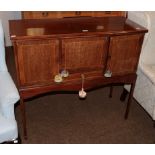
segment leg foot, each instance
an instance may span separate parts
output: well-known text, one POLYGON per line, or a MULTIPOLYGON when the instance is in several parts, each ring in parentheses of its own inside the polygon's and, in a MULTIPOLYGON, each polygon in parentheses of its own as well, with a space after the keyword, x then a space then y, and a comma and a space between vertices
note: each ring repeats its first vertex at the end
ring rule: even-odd
POLYGON ((131 102, 133 95, 135 84, 134 82, 132 85, 131 83, 131 87, 129 96, 127 104, 126 111, 124 117, 126 120, 128 117, 128 115, 130 107, 131 102))
POLYGON ((112 98, 113 90, 113 86, 110 86, 110 89, 109 98, 112 98))
POLYGON ((26 120, 26 114, 25 107, 25 103, 22 98, 21 100, 20 98, 20 106, 21 110, 22 118, 23 127, 24 139, 27 140, 27 133, 26 120))
POLYGON ((155 129, 155 121, 154 119, 153 126, 155 129))
POLYGON ((128 94, 128 91, 124 88, 123 87, 123 91, 120 97, 120 99, 122 102, 125 101, 126 98, 128 94))
POLYGON ((0 144, 20 144, 20 142, 21 142, 18 138, 10 141, 6 141, 0 144))

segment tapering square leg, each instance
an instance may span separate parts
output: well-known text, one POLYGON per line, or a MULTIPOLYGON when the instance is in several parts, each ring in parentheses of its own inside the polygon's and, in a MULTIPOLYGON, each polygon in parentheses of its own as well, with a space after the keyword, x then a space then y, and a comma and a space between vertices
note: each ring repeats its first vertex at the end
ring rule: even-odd
POLYGON ((131 84, 131 87, 128 100, 125 114, 124 118, 127 119, 128 117, 130 107, 132 98, 133 98, 133 94, 135 86, 135 82, 131 84))
POLYGON ((125 101, 126 98, 128 94, 128 91, 124 88, 123 87, 123 91, 120 97, 120 99, 122 102, 125 101))
POLYGON ((110 86, 109 98, 112 98, 113 90, 113 86, 110 86))
POLYGON ((26 120, 26 116, 25 103, 23 99, 20 99, 20 105, 21 113, 23 128, 24 138, 26 141, 27 137, 27 133, 26 120))

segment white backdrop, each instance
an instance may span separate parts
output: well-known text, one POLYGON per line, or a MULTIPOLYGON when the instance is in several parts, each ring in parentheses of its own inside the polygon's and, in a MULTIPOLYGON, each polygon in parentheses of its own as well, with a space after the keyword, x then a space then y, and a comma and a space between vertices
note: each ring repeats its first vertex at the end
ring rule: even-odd
POLYGON ((21 19, 21 12, 19 11, 0 11, 0 18, 2 21, 3 28, 5 36, 5 45, 7 46, 11 46, 12 45, 10 40, 9 31, 9 27, 8 20, 15 19, 21 19))

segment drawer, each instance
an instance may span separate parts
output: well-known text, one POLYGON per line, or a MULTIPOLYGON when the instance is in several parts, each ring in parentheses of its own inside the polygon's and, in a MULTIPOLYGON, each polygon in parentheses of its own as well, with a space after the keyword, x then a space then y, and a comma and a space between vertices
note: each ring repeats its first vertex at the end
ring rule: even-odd
POLYGON ((52 11, 26 11, 22 13, 23 20, 24 19, 42 19, 55 18, 59 18, 59 12, 55 11, 50 12, 52 11))
POLYGON ((119 11, 24 11, 26 12, 22 12, 22 18, 25 19, 43 19, 54 18, 58 18, 75 17, 82 17, 86 16, 93 17, 98 17, 115 16, 125 16, 126 14, 125 12, 119 11))
POLYGON ((64 11, 60 12, 62 18, 65 17, 75 17, 86 16, 90 16, 91 17, 93 12, 91 11, 64 11))
POLYGON ((126 16, 126 13, 125 12, 117 11, 94 11, 92 16, 95 17, 102 17, 115 16, 126 16))

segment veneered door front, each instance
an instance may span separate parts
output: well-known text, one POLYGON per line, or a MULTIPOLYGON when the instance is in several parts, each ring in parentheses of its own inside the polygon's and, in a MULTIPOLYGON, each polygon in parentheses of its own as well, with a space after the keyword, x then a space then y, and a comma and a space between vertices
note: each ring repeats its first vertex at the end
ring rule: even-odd
POLYGON ((53 82, 54 78, 55 75, 58 74, 59 70, 59 65, 58 61, 59 53, 59 44, 58 40, 28 40, 26 41, 18 41, 17 44, 17 58, 19 70, 19 76, 20 84, 23 86, 32 86, 36 84, 39 85, 46 84, 52 82, 53 82))
POLYGON ((107 53, 108 43, 108 38, 104 37, 78 37, 76 38, 71 38, 63 39, 62 42, 62 60, 61 69, 65 69, 65 70, 69 71, 70 74, 79 73, 91 72, 95 71, 99 71, 103 72, 104 68, 105 70, 107 53))
POLYGON ((141 49, 141 44, 143 40, 143 35, 139 34, 137 35, 131 35, 119 36, 115 36, 111 37, 110 42, 108 58, 107 69, 105 70, 110 70, 108 71, 112 72, 112 76, 117 75, 123 75, 131 73, 135 73, 137 68, 137 65, 141 49))

